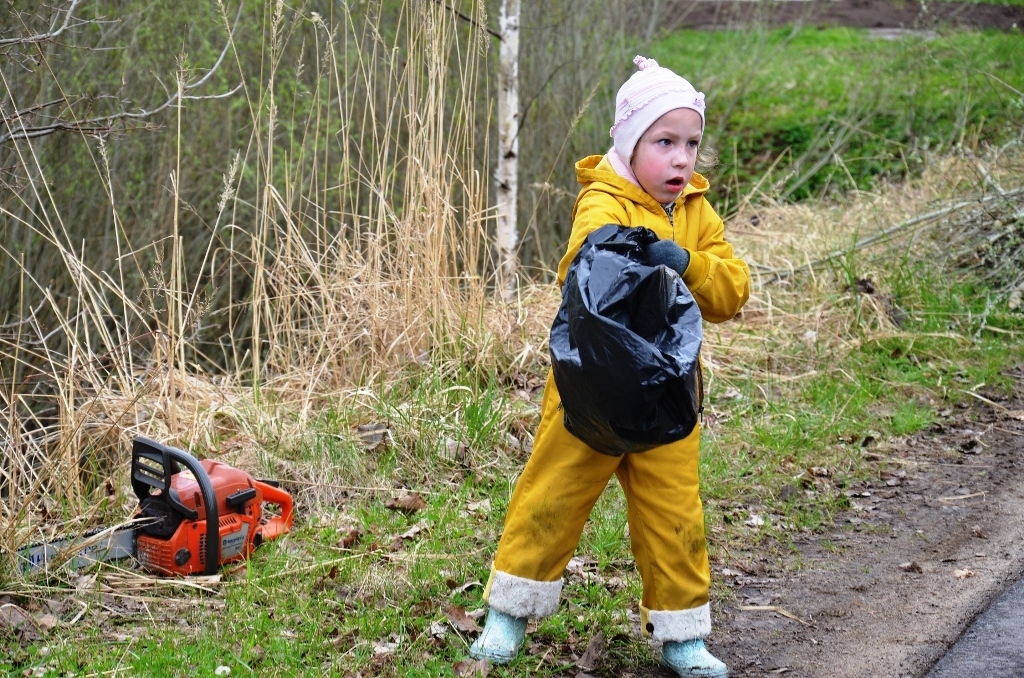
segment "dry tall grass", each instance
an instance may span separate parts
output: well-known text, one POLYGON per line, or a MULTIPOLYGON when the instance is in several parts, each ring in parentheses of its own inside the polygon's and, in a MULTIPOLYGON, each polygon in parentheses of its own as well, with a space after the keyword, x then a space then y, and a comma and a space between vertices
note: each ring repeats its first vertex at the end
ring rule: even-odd
MULTIPOLYGON (((916 262, 929 261, 955 275, 967 252, 981 246, 999 211, 1021 210, 1020 166, 1024 157, 1018 144, 990 152, 980 161, 969 153, 930 158, 921 178, 884 186, 876 192, 855 192, 838 201, 773 204, 763 201, 740 212, 726 228, 739 252, 751 265, 755 289, 738 322, 707 327, 705 350, 712 371, 712 386, 720 393, 746 380, 775 387, 779 393, 765 395, 778 398, 788 389, 798 387, 801 379, 833 370, 836 360, 866 341, 901 335, 904 310, 894 306, 891 294, 895 280, 916 262), (983 177, 990 171, 1005 192, 1015 191, 1015 203, 1000 197, 983 177)), ((1009 264, 1021 269, 1019 256, 1009 264)))
MULTIPOLYGON (((353 385, 378 383, 422 362, 451 360, 471 363, 492 360, 504 343, 491 337, 515 328, 515 322, 488 322, 488 271, 487 138, 477 136, 483 58, 487 36, 439 3, 406 3, 395 17, 342 15, 329 22, 317 13, 292 14, 279 2, 268 5, 269 20, 262 44, 267 64, 259 89, 245 91, 253 132, 248 147, 227 163, 216 215, 203 215, 210 227, 199 276, 189 274, 184 252, 197 244, 185 240, 179 225, 191 208, 184 201, 180 168, 183 110, 177 110, 178 150, 168 183, 151 190, 173 192, 176 207, 161 239, 140 249, 131 246, 131 224, 119 224, 117 268, 103 271, 92 265, 88 244, 70 242, 63 215, 48 196, 47 173, 32 144, 16 144, 21 163, 36 169, 20 214, 5 210, 2 217, 42 238, 74 282, 71 296, 57 297, 16 252, 3 250, 19 263, 21 290, 41 293, 43 305, 19 308, 18 317, 0 329, 0 367, 3 371, 0 533, 8 553, 50 517, 87 517, 99 503, 128 504, 122 485, 131 436, 142 434, 208 455, 227 443, 300 435, 319 408, 353 385), (315 70, 308 111, 282 111, 277 107, 277 74, 284 68, 315 70), (212 317, 228 315, 225 346, 230 370, 216 375, 205 372, 199 334, 212 317), (289 40, 310 41, 316 57, 311 64, 284 64, 281 57, 289 40), (142 281, 145 293, 135 298, 127 281, 142 281), (225 308, 211 308, 214 297, 234 300, 225 308)), ((116 220, 121 213, 103 142, 97 159, 116 220)), ((183 88, 188 75, 183 67, 176 86, 183 88)))

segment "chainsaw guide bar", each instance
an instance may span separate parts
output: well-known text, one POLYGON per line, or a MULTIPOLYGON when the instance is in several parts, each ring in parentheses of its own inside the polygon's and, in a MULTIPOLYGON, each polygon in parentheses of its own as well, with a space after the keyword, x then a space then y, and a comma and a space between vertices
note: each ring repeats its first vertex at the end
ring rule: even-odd
POLYGON ((138 436, 133 442, 131 474, 132 487, 139 500, 139 507, 132 521, 123 526, 97 530, 80 536, 32 545, 18 551, 19 566, 28 573, 45 570, 53 563, 68 563, 72 569, 82 569, 100 562, 129 557, 135 558, 143 568, 161 574, 184 575, 215 575, 221 565, 246 558, 265 541, 275 539, 290 531, 293 520, 293 503, 290 495, 272 482, 257 480, 247 473, 214 460, 198 461, 187 452, 138 436), (277 504, 280 508, 280 516, 264 516, 263 504, 277 504), (212 525, 216 536, 209 538, 212 525))
POLYGON ((103 528, 86 533, 78 537, 70 537, 32 545, 19 550, 19 559, 25 571, 36 571, 44 569, 53 561, 68 562, 72 569, 80 570, 100 562, 135 556, 136 550, 136 529, 130 527, 111 531, 110 528, 103 528), (70 558, 61 558, 62 554, 66 554, 72 549, 78 551, 70 558))

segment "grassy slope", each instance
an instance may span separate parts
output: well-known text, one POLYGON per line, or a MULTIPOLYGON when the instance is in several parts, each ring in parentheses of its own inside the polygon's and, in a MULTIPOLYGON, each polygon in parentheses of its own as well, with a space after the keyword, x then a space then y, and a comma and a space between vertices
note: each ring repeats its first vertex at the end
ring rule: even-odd
POLYGON ((721 153, 720 186, 731 205, 774 165, 774 171, 759 189, 768 195, 795 198, 817 195, 829 188, 872 188, 880 178, 920 172, 922 150, 948 150, 965 142, 973 148, 980 141, 999 144, 1017 136, 1024 121, 1024 46, 1019 34, 952 31, 931 39, 911 37, 895 41, 872 39, 864 29, 805 29, 742 32, 675 32, 652 45, 651 52, 664 65, 679 71, 707 92, 709 104, 708 142, 721 153))

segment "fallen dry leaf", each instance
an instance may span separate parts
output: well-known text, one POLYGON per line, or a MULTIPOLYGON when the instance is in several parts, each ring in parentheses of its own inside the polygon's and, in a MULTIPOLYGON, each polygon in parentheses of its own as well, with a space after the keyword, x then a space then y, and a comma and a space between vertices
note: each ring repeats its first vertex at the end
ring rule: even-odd
POLYGON ((745 521, 744 524, 751 527, 762 527, 765 523, 764 518, 756 514, 751 514, 748 520, 745 521))
POLYGON ((19 629, 29 626, 34 626, 35 623, 30 614, 22 608, 12 603, 7 603, 0 606, 0 628, 19 629))
POLYGON ((385 424, 375 423, 361 425, 357 427, 357 435, 360 447, 370 452, 385 443, 385 439, 390 435, 388 428, 385 424))
POLYGON ((352 526, 342 533, 342 535, 338 543, 338 547, 344 549, 349 549, 359 541, 363 534, 362 528, 358 526, 352 526))
POLYGON ((566 574, 570 576, 574 575, 577 576, 582 577, 584 573, 584 562, 578 558, 574 557, 567 563, 565 570, 566 574))
POLYGON ((373 651, 376 656, 380 656, 394 653, 399 646, 399 642, 389 642, 381 640, 373 643, 373 651))
POLYGON ((457 662, 453 665, 453 670, 456 676, 470 678, 485 678, 489 675, 490 663, 486 660, 472 660, 468 659, 457 662))
POLYGON ((963 579, 976 576, 975 572, 969 569, 955 569, 953 572, 954 576, 958 578, 963 579))
POLYGON ((452 596, 462 593, 474 587, 484 585, 479 580, 468 580, 457 586, 456 582, 452 581, 452 590, 450 594, 452 596))
POLYGON ((457 630, 466 633, 477 633, 481 631, 480 627, 473 618, 468 615, 463 607, 456 605, 450 605, 445 609, 445 614, 448 619, 457 630))
POLYGON ((602 631, 598 631, 590 640, 584 653, 576 663, 577 667, 587 671, 593 670, 597 668, 604 653, 604 643, 605 637, 602 631))
POLYGON ((467 505, 467 510, 476 513, 489 513, 491 509, 491 503, 489 498, 480 501, 470 502, 467 505))
POLYGON ((427 507, 426 503, 420 495, 416 493, 405 493, 396 498, 390 499, 384 506, 389 509, 404 511, 409 513, 424 509, 427 507))
POLYGON ((36 624, 39 629, 45 632, 48 632, 60 624, 59 620, 52 614, 47 613, 36 618, 36 624))
POLYGON ((96 583, 96 577, 95 573, 90 575, 79 575, 74 579, 73 584, 78 591, 88 590, 94 588, 96 583))
POLYGON ((612 576, 605 581, 605 587, 611 592, 615 593, 623 590, 626 588, 626 584, 625 580, 617 576, 612 576))
POLYGON ((468 457, 468 448, 464 443, 450 439, 446 439, 446 445, 445 447, 447 458, 459 462, 465 462, 468 457))
POLYGON ((405 540, 410 540, 416 537, 419 533, 423 532, 426 528, 426 523, 421 522, 414 525, 404 533, 400 535, 400 539, 405 540))

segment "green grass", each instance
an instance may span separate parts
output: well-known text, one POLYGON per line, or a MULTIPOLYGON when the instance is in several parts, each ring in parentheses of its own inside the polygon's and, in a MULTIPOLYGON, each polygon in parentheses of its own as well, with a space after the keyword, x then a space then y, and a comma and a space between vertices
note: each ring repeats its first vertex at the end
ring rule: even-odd
POLYGON ((726 213, 770 170, 760 192, 797 200, 832 190, 869 189, 882 179, 917 173, 923 165, 922 151, 1002 143, 1019 135, 1024 119, 1024 43, 1020 33, 945 31, 933 39, 911 36, 895 41, 874 39, 862 29, 805 27, 758 31, 678 31, 655 42, 650 51, 662 65, 675 69, 708 94, 707 143, 719 152, 721 165, 715 170, 726 213))
MULTIPOLYGON (((428 370, 378 394, 372 405, 325 412, 305 441, 289 453, 297 462, 330 456, 353 485, 364 483, 379 487, 330 499, 296 488, 303 505, 294 533, 259 550, 244 573, 232 575, 214 595, 179 588, 176 592, 124 597, 94 591, 49 590, 44 596, 12 599, 30 611, 48 599, 67 604, 62 619, 85 606, 82 618, 31 641, 8 629, 0 646, 0 670, 54 676, 119 670, 134 675, 213 675, 218 666, 230 667, 232 676, 285 675, 450 676, 474 635, 459 632, 445 620, 448 606, 477 610, 508 501, 510 485, 524 454, 501 447, 507 433, 536 425, 536 403, 512 402, 497 376, 470 370, 428 370), (352 424, 365 418, 386 421, 394 435, 382 448, 366 451, 348 443, 352 424), (403 489, 421 492, 427 508, 410 513, 388 509, 386 503, 403 489), (464 462, 437 459, 444 439, 460 440, 471 448, 464 462)), ((909 435, 930 425, 939 409, 970 397, 963 393, 981 382, 997 389, 1007 385, 1000 372, 1018 357, 1002 335, 976 331, 986 305, 984 291, 927 268, 910 267, 891 289, 909 319, 902 333, 875 338, 865 333, 856 349, 837 360, 803 343, 789 359, 817 360, 818 375, 793 382, 752 377, 727 399, 712 391, 708 407, 727 416, 704 441, 701 468, 712 559, 724 567, 752 552, 786 557, 795 533, 830 527, 836 512, 850 505, 843 489, 878 472, 878 466, 864 463, 863 452, 890 438, 909 435), (765 518, 761 526, 747 524, 753 513, 765 518)), ((607 675, 634 670, 653 661, 649 647, 637 637, 627 611, 635 611, 641 585, 631 566, 623 495, 613 479, 585 530, 577 553, 590 579, 569 576, 558 613, 540 623, 529 639, 540 651, 491 670, 491 676, 562 676, 598 630, 607 638, 607 675)), ((984 323, 1024 332, 1024 318, 991 307, 984 323)), ((856 305, 862 300, 847 292, 834 303, 856 305)), ((842 289, 842 272, 837 268, 836 288, 842 289)))
MULTIPOLYGON (((978 331, 987 304, 984 292, 971 283, 953 282, 919 265, 909 268, 908 279, 895 286, 895 303, 908 312, 908 321, 898 336, 864 337, 858 348, 834 363, 829 356, 788 356, 814 366, 817 373, 795 386, 777 387, 750 379, 725 401, 712 394, 708 405, 719 414, 719 430, 703 438, 702 483, 714 522, 720 519, 737 530, 733 536, 741 540, 767 532, 779 536, 789 524, 807 530, 829 525, 836 512, 850 505, 843 488, 871 478, 886 466, 864 463, 864 454, 882 442, 921 431, 936 421, 939 410, 969 399, 968 391, 983 387, 1008 393, 1012 384, 1002 371, 1020 359, 1017 347, 1000 333, 978 331), (743 524, 751 511, 769 517, 761 530, 743 524)), ((984 323, 1011 332, 1024 332, 1024 319, 1019 314, 987 313, 984 323)), ((858 303, 858 297, 846 296, 848 304, 858 303)))

